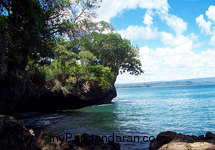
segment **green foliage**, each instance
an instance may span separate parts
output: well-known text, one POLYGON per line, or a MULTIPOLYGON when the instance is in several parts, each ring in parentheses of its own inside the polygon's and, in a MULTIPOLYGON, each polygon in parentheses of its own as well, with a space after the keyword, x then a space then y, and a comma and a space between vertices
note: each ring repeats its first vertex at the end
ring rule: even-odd
POLYGON ((131 45, 130 41, 122 38, 119 34, 113 33, 114 29, 112 25, 103 21, 96 23, 91 21, 95 16, 94 12, 101 0, 77 0, 73 1, 67 0, 2 0, 0 3, 0 43, 1 53, 5 55, 8 72, 16 72, 17 68, 22 71, 27 70, 29 73, 33 81, 43 83, 48 83, 55 80, 61 82, 53 87, 56 90, 66 86, 63 91, 68 92, 67 90, 76 88, 82 84, 87 83, 95 84, 103 89, 107 89, 112 86, 111 81, 113 79, 119 74, 127 71, 134 75, 138 75, 142 73, 140 60, 137 59, 138 53, 138 48, 131 45), (69 13, 70 19, 65 13, 69 13))
POLYGON ((80 64, 76 63, 78 64, 62 69, 61 65, 60 67, 57 61, 53 62, 52 61, 51 65, 43 66, 40 72, 45 72, 45 76, 46 82, 50 81, 56 78, 57 78, 63 83, 61 84, 65 86, 69 89, 72 89, 75 84, 80 84, 79 81, 95 81, 96 85, 100 86, 103 89, 109 88, 113 85, 110 84, 110 80, 114 77, 114 75, 109 67, 105 67, 101 65, 92 66, 88 66, 80 64))
MULTIPOLYGON (((69 45, 72 44, 66 41, 60 40, 59 40, 55 49, 56 55, 55 59, 53 59, 50 63, 50 65, 46 65, 39 67, 39 65, 35 66, 40 72, 45 72, 46 74, 46 82, 50 81, 57 78, 57 79, 61 81, 62 85, 68 87, 66 88, 71 89, 77 86, 76 84, 80 84, 79 82, 85 81, 94 82, 103 89, 112 87, 111 86, 110 81, 114 76, 115 75, 111 72, 111 68, 102 66, 103 65, 94 65, 95 60, 97 59, 91 52, 84 50, 77 53, 72 52, 74 47, 74 46, 69 45)), ((30 64, 28 65, 29 67, 27 68, 30 68, 30 64)))
POLYGON ((141 63, 139 59, 137 59, 138 53, 138 48, 131 45, 130 41, 126 39, 123 39, 119 34, 113 33, 106 34, 95 32, 94 32, 90 34, 81 39, 80 43, 83 47, 88 49, 91 53, 95 55, 97 59, 96 62, 97 64, 101 64, 101 65, 110 67, 116 76, 120 73, 127 72, 125 71, 130 72, 130 74, 138 75, 144 72, 142 71, 141 67, 141 63))
POLYGON ((26 69, 28 72, 32 81, 35 82, 43 84, 45 84, 47 80, 46 81, 46 76, 47 74, 42 68, 39 64, 35 64, 33 61, 29 61, 27 66, 26 69))
POLYGON ((113 25, 104 21, 101 21, 96 24, 95 25, 93 28, 93 31, 96 32, 101 33, 105 32, 114 33, 112 32, 116 30, 113 28, 113 25))
POLYGON ((0 34, 2 38, 0 45, 2 49, 6 51, 7 59, 8 63, 8 71, 13 71, 17 68, 24 70, 29 60, 33 61, 42 65, 54 58, 54 51, 55 43, 57 38, 66 36, 71 39, 78 38, 83 35, 87 33, 92 25, 92 22, 89 20, 94 16, 92 10, 97 7, 99 1, 95 0, 79 0, 72 2, 68 0, 2 0, 0 3, 0 34), (73 18, 65 17, 67 15, 73 16, 73 18), (69 7, 73 10, 68 11, 69 7), (82 17, 87 14, 89 14, 85 17, 82 17))
POLYGON ((90 69, 90 70, 94 75, 96 77, 95 80, 98 85, 104 89, 107 89, 112 87, 111 83, 110 85, 110 80, 113 79, 114 75, 112 71, 111 73, 111 68, 102 66, 103 65, 95 65, 97 66, 92 66, 90 69))
POLYGON ((1 3, 4 8, 1 12, 1 15, 3 12, 6 19, 7 29, 4 31, 7 38, 7 42, 5 46, 7 50, 8 66, 8 70, 13 70, 14 66, 18 67, 20 69, 24 70, 29 60, 30 59, 36 62, 43 63, 48 58, 53 57, 53 53, 52 49, 53 41, 54 36, 48 36, 51 32, 50 28, 46 22, 47 21, 44 17, 47 13, 41 7, 39 1, 29 0, 21 1, 11 0, 6 1, 2 1, 1 3))
POLYGON ((79 54, 79 58, 82 64, 85 65, 91 65, 94 61, 96 58, 91 52, 87 51, 81 51, 79 54))
POLYGON ((97 85, 103 89, 107 89, 113 86, 110 84, 110 80, 114 77, 114 75, 109 67, 105 67, 101 65, 92 66, 78 65, 77 64, 77 68, 73 68, 75 69, 75 73, 74 74, 69 76, 66 81, 67 83, 71 83, 71 84, 75 81, 76 81, 78 85, 80 81, 87 81, 92 82, 93 80, 96 84, 97 85))

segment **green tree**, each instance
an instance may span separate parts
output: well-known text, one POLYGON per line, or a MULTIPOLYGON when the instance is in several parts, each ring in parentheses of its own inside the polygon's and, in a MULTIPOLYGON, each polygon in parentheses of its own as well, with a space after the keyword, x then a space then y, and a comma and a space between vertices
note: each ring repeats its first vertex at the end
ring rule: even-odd
POLYGON ((5 36, 1 38, 4 41, 8 41, 3 45, 6 50, 6 56, 8 67, 8 71, 16 70, 17 69, 24 70, 27 64, 29 59, 37 61, 39 60, 44 61, 48 57, 52 57, 53 55, 52 50, 51 52, 52 47, 53 37, 49 35, 47 39, 46 37, 50 34, 51 31, 44 18, 46 14, 40 6, 39 1, 27 0, 15 1, 17 0, 2 0, 0 6, 1 4, 1 21, 3 17, 4 21, 0 23, 5 28, 0 28, 1 32, 5 32, 5 36))
MULTIPOLYGON (((120 73, 127 72, 136 75, 142 74, 141 64, 139 59, 137 59, 138 53, 138 48, 131 45, 130 41, 122 38, 119 34, 113 33, 114 29, 112 25, 103 21, 96 23, 91 20, 95 17, 95 15, 93 10, 99 7, 100 0, 77 0, 73 1, 67 0, 2 0, 0 3, 0 45, 1 49, 0 62, 2 62, 2 57, 4 57, 8 72, 15 72, 18 70, 26 70, 35 77, 35 81, 37 81, 38 74, 42 76, 41 82, 45 82, 57 79, 60 81, 62 86, 67 86, 76 83, 81 83, 87 81, 94 82, 99 86, 103 88, 110 88, 114 82, 110 82, 120 73)), ((0 74, 2 74, 1 69, 0 74)))
POLYGON ((83 38, 82 38, 80 44, 81 42, 82 49, 85 49, 91 52, 97 58, 95 63, 110 67, 112 72, 117 76, 119 73, 128 72, 133 75, 139 75, 144 72, 141 68, 141 63, 139 59, 137 58, 138 54, 138 47, 133 47, 129 40, 125 39, 123 39, 120 35, 115 33, 110 33, 106 34, 95 32, 90 33, 92 34, 87 35, 83 38))
POLYGON ((51 60, 54 56, 53 47, 55 47, 55 43, 57 38, 62 37, 66 37, 72 39, 79 38, 83 35, 87 33, 89 28, 91 27, 92 22, 91 20, 95 13, 92 13, 92 9, 96 8, 99 1, 95 0, 78 0, 74 1, 66 0, 2 0, 0 3, 0 33, 1 37, 0 42, 2 50, 2 55, 4 51, 5 58, 7 62, 7 67, 9 72, 17 69, 24 70, 30 60, 34 62, 42 65, 51 60))

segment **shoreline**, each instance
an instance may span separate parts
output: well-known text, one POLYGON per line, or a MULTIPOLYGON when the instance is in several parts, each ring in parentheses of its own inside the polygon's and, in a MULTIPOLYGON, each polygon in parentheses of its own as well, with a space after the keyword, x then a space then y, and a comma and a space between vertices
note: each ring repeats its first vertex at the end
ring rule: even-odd
POLYGON ((149 86, 136 86, 122 87, 116 87, 116 89, 125 89, 140 88, 149 88, 164 87, 173 87, 184 86, 188 86, 203 85, 215 85, 215 83, 210 83, 212 84, 188 84, 174 85, 159 85, 155 86, 157 85, 149 86))
MULTIPOLYGON (((83 148, 91 150, 107 150, 105 149, 114 150, 120 150, 120 144, 116 141, 111 141, 105 142, 104 139, 97 135, 91 135, 84 133, 75 134, 74 138, 70 136, 67 138, 72 140, 66 140, 47 130, 41 130, 40 132, 36 132, 32 129, 28 129, 24 126, 18 121, 12 117, 3 115, 0 115, 0 124, 4 124, 0 128, 0 147, 6 150, 14 149, 16 146, 16 149, 24 149, 37 150, 46 148, 51 149, 58 149, 67 150, 79 148, 83 149, 83 148), (8 135, 11 138, 8 141, 8 135), (92 140, 96 138, 98 140, 92 140)), ((209 131, 204 135, 195 136, 193 135, 186 135, 178 133, 171 131, 167 131, 165 132, 160 132, 154 140, 150 141, 149 150, 204 150, 215 149, 215 134, 209 131)))

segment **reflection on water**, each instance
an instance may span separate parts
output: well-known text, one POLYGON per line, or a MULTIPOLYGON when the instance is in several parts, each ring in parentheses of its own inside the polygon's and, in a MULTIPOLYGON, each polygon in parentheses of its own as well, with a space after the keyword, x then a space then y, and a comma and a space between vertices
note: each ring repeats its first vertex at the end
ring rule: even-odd
MULTIPOLYGON (((200 85, 196 86, 189 86, 167 87, 145 88, 123 89, 117 89, 118 97, 115 99, 113 104, 83 108, 78 110, 51 114, 38 114, 30 115, 30 117, 26 117, 20 116, 23 123, 30 128, 39 129, 48 129, 60 136, 65 136, 65 132, 76 134, 80 132, 83 132, 91 134, 104 135, 112 135, 113 132, 116 135, 127 136, 131 135, 136 136, 155 136, 160 132, 170 130, 186 134, 192 134, 197 135, 204 134, 208 131, 215 132, 215 87, 214 85, 200 85)), ((148 147, 149 143, 120 143, 123 149, 143 149, 148 147)))

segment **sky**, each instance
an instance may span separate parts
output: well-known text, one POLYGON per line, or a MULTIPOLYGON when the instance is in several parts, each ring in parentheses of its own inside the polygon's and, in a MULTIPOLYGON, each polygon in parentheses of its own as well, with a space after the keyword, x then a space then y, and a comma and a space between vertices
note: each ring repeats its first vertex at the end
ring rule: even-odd
POLYGON ((106 21, 112 24, 118 33, 120 33, 122 37, 131 40, 132 44, 139 47, 139 58, 141 61, 144 74, 137 76, 132 76, 128 72, 118 76, 116 83, 132 83, 158 81, 167 81, 185 79, 209 77, 215 77, 215 0, 103 0, 100 8, 96 10, 99 19, 106 21))

